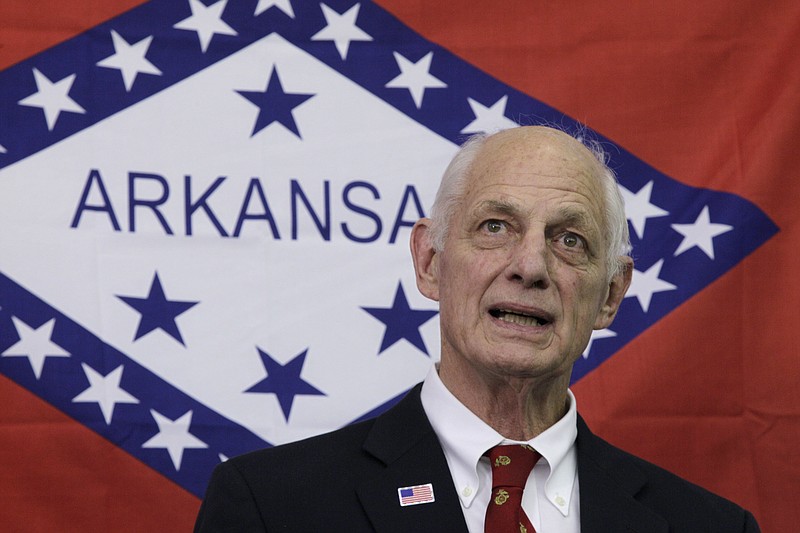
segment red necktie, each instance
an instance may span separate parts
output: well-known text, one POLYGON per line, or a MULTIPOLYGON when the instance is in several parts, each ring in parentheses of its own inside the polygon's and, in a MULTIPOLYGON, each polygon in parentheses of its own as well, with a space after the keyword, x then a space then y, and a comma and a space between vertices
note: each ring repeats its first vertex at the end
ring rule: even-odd
POLYGON ((523 445, 501 445, 489 450, 488 455, 491 463, 492 475, 492 493, 485 519, 485 533, 535 533, 535 529, 522 508, 522 495, 527 480, 533 467, 541 456, 529 446, 523 445))

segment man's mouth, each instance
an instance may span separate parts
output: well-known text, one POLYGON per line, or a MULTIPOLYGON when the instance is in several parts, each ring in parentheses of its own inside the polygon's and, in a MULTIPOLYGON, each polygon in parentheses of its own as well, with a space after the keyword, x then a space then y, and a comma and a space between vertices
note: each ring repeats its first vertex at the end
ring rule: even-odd
POLYGON ((547 318, 542 316, 503 309, 493 309, 489 311, 490 315, 497 319, 510 323, 531 327, 536 326, 543 326, 549 324, 550 320, 547 318))

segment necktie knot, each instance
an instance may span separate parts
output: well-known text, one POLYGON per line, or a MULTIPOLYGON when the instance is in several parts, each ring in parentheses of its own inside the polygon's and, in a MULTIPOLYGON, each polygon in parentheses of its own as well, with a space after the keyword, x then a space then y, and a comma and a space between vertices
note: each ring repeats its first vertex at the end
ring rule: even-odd
POLYGON ((526 482, 534 466, 541 455, 528 445, 499 445, 489 450, 487 454, 491 462, 492 480, 492 498, 487 509, 485 524, 485 533, 535 533, 534 527, 522 508, 522 496, 526 482))
POLYGON ((524 489, 528 476, 541 455, 528 445, 500 445, 490 449, 488 453, 492 470, 492 488, 509 487, 524 489))

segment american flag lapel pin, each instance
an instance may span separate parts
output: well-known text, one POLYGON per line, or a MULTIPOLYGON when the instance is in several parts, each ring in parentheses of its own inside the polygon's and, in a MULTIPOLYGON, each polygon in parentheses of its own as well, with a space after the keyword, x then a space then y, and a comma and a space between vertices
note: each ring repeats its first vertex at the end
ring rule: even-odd
POLYGON ((431 483, 398 488, 398 494, 401 507, 435 502, 433 487, 431 483))

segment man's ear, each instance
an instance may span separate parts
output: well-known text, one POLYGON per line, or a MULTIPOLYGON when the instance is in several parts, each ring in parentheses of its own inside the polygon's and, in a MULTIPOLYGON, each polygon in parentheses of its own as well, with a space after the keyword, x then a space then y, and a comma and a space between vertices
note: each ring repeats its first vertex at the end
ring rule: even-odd
POLYGON ((410 246, 416 277, 417 287, 423 295, 435 301, 439 301, 438 262, 438 254, 431 243, 432 221, 427 218, 422 218, 413 226, 410 242, 410 246))
POLYGON ((608 288, 608 295, 599 312, 595 322, 594 329, 597 330, 604 329, 610 326, 614 319, 621 303, 631 283, 633 270, 633 260, 629 257, 620 257, 622 264, 618 273, 610 280, 608 288))

